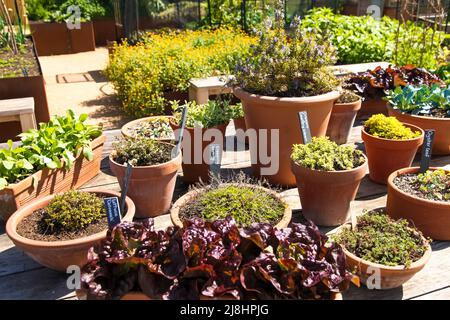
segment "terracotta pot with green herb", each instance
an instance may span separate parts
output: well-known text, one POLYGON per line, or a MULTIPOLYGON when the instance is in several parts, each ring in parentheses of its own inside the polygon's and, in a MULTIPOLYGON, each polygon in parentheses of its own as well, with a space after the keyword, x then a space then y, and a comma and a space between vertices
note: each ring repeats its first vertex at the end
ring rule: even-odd
POLYGON ((173 121, 172 117, 168 116, 153 116, 139 119, 129 122, 122 127, 121 130, 122 135, 127 138, 147 138, 169 143, 173 142, 175 138, 173 131, 170 125, 170 121, 173 121))
POLYGON ((396 221, 392 219, 381 210, 367 212, 357 218, 355 229, 345 225, 333 239, 343 247, 346 258, 347 269, 355 272, 369 289, 390 289, 400 287, 424 267, 430 258, 432 250, 429 243, 417 229, 410 227, 407 220, 401 219, 396 221))
POLYGON ((135 203, 137 211, 136 216, 141 218, 157 216, 168 212, 170 208, 175 187, 178 170, 181 168, 181 163, 182 159, 181 152, 173 158, 172 152, 174 145, 143 138, 137 138, 135 139, 124 139, 113 144, 113 151, 109 158, 110 167, 112 171, 116 176, 122 189, 124 188, 125 178, 128 164, 132 165, 132 173, 129 181, 128 194, 135 203))
MULTIPOLYGON (((206 183, 210 181, 209 168, 208 149, 211 144, 216 144, 220 145, 220 152, 222 152, 224 144, 226 128, 230 121, 231 115, 229 108, 229 104, 225 103, 221 100, 211 100, 204 105, 198 105, 194 100, 186 104, 187 110, 187 114, 186 123, 182 146, 183 154, 183 161, 182 165, 183 171, 183 180, 188 183, 196 183, 201 181, 206 183)), ((172 128, 177 132, 181 123, 181 112, 175 112, 174 115, 175 120, 171 122, 172 128)), ((178 110, 178 104, 173 105, 174 110, 178 110)))
POLYGON ((353 125, 355 121, 358 110, 360 110, 362 101, 360 97, 351 91, 345 90, 334 104, 327 130, 327 135, 330 139, 338 144, 344 144, 348 141, 353 125))
POLYGON ((386 184, 388 178, 391 173, 399 169, 411 166, 418 149, 422 145, 424 137, 424 131, 420 128, 416 126, 402 123, 394 117, 387 117, 381 113, 373 116, 364 122, 364 126, 361 131, 362 140, 364 141, 366 152, 368 159, 370 178, 375 182, 382 184, 386 184))
POLYGON ((259 38, 258 44, 253 47, 250 57, 242 61, 235 72, 235 85, 234 94, 242 100, 247 128, 256 130, 258 144, 267 136, 267 149, 270 150, 272 137, 278 129, 279 168, 276 174, 263 174, 262 169, 274 164, 265 164, 258 153, 251 152, 253 173, 257 176, 262 176, 272 184, 291 186, 295 185, 295 178, 291 171, 290 162, 291 145, 303 143, 298 117, 298 112, 307 111, 312 136, 325 136, 334 102, 339 98, 338 81, 328 66, 333 64, 336 60, 334 48, 325 39, 319 37, 313 32, 302 29, 299 17, 295 17, 291 25, 293 32, 285 31, 284 6, 282 1, 277 1, 275 19, 269 18, 263 23, 263 29, 258 32, 259 38))
POLYGON ((389 177, 388 182, 387 213, 395 219, 404 218, 411 222, 427 236, 437 240, 450 240, 450 171, 436 168, 432 168, 424 173, 420 173, 418 168, 404 168, 392 173, 389 177))
MULTIPOLYGON (((6 232, 15 245, 37 262, 49 268, 59 271, 66 272, 67 267, 71 265, 84 266, 88 260, 88 252, 91 247, 98 244, 106 238, 108 227, 105 207, 102 198, 109 197, 120 197, 119 193, 103 189, 93 189, 87 192, 72 190, 62 194, 50 195, 34 201, 15 212, 8 221, 6 227, 6 232)), ((125 211, 122 215, 122 221, 132 221, 135 211, 135 206, 131 199, 127 197, 125 211)))
POLYGON ((350 212, 350 203, 355 199, 360 183, 367 171, 367 160, 364 154, 352 146, 339 146, 334 142, 330 141, 327 137, 322 137, 318 138, 313 138, 312 142, 305 145, 293 145, 291 159, 292 169, 296 179, 302 207, 302 213, 304 217, 311 220, 315 223, 322 226, 334 226, 342 224, 348 220, 350 212))

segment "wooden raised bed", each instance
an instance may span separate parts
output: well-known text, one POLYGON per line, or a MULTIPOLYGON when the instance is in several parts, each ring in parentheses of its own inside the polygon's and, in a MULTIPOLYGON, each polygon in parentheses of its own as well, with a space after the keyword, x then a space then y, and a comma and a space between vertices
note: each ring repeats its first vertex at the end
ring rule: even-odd
POLYGON ((0 192, 0 217, 5 221, 18 209, 35 199, 41 198, 47 195, 78 188, 93 178, 99 173, 102 157, 104 143, 106 138, 103 135, 92 141, 91 146, 94 154, 94 158, 91 162, 84 158, 82 154, 75 160, 71 169, 69 170, 63 168, 52 170, 46 168, 23 180, 15 184, 11 184, 0 192))

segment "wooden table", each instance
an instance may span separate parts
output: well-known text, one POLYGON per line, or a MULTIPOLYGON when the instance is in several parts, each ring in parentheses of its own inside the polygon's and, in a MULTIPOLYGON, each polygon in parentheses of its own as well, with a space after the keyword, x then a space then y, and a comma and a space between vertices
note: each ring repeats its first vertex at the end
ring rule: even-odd
MULTIPOLYGON (((0 224, 0 299, 76 299, 74 292, 66 287, 67 274, 53 271, 39 265, 20 251, 16 249, 5 233, 4 226, 0 224)), ((450 270, 450 242, 435 242, 432 244, 433 252, 432 256, 426 267, 400 288, 383 291, 377 291, 354 287, 344 294, 344 299, 450 299, 450 278, 447 274, 450 270)), ((352 212, 361 213, 363 209, 373 209, 385 206, 386 198, 386 187, 373 183, 366 177, 362 183, 356 199, 352 204, 352 212)), ((111 149, 111 141, 120 134, 118 130, 105 132, 108 138, 105 146, 104 155, 105 159, 102 163, 102 172, 90 182, 83 186, 83 189, 94 187, 101 187, 113 190, 120 190, 116 179, 109 170, 106 157, 111 149)), ((224 154, 221 172, 224 175, 241 170, 248 173, 250 172, 249 150, 243 150, 235 152, 227 150, 224 154)), ((298 221, 301 214, 301 207, 296 189, 283 190, 283 196, 290 204, 294 210, 293 221, 298 221)), ((172 224, 168 215, 164 215, 155 219, 156 228, 164 228, 172 224)), ((436 157, 432 158, 432 166, 443 166, 450 165, 450 156, 436 157)), ((176 185, 175 199, 187 191, 187 186, 183 183, 180 175, 176 185)), ((361 147, 360 131, 361 127, 357 126, 353 128, 351 140, 361 147)), ((234 128, 230 125, 227 131, 227 139, 234 139, 234 128)), ((322 232, 329 232, 333 230, 323 228, 322 232)))

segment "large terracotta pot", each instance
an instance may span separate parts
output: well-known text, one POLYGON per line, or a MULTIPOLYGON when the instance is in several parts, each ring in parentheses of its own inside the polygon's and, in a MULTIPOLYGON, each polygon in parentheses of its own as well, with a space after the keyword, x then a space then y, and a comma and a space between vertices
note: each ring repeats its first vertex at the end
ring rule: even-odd
MULTIPOLYGON (((134 202, 136 206, 136 217, 141 218, 155 217, 168 212, 171 205, 177 177, 177 171, 181 168, 182 156, 180 152, 177 156, 168 162, 156 165, 139 167, 133 167, 131 176, 129 181, 128 194, 134 202)), ((111 170, 117 178, 122 189, 123 189, 127 166, 116 163, 110 154, 109 161, 111 170)))
POLYGON ((364 141, 366 153, 368 160, 370 179, 381 184, 386 184, 388 178, 391 173, 399 169, 411 166, 418 149, 422 145, 424 138, 424 133, 421 128, 408 124, 403 124, 415 132, 420 131, 422 135, 414 139, 402 140, 394 140, 379 138, 367 133, 363 127, 361 131, 362 140, 364 141))
POLYGON ((344 144, 348 141, 353 125, 355 121, 358 110, 360 110, 362 102, 360 98, 359 100, 351 103, 335 103, 331 115, 326 134, 330 139, 338 144, 344 144))
MULTIPOLYGON (((6 231, 9 237, 18 248, 22 250, 34 260, 46 267, 62 272, 66 272, 68 266, 73 265, 84 266, 87 262, 87 255, 89 248, 99 243, 106 238, 107 230, 82 238, 71 240, 50 242, 33 240, 20 236, 17 232, 17 226, 22 220, 37 210, 46 207, 55 195, 49 195, 47 197, 33 201, 28 205, 18 210, 11 216, 6 225, 6 231)), ((121 219, 124 221, 132 221, 135 211, 135 206, 131 199, 127 196, 126 201, 126 215, 121 219)), ((91 189, 90 192, 109 197, 120 197, 119 193, 103 189, 91 189)))
MULTIPOLYGON (((156 119, 166 118, 169 122, 168 121, 169 125, 171 120, 172 122, 174 118, 170 116, 154 116, 150 117, 147 117, 139 119, 134 120, 127 123, 123 126, 122 125, 121 131, 122 135, 127 138, 132 139, 133 139, 137 137, 129 130, 133 127, 142 122, 148 122, 152 120, 158 120, 156 119)), ((162 142, 172 143, 173 139, 161 138, 156 138, 158 139, 153 139, 162 142)))
MULTIPOLYGON (((186 204, 190 202, 199 194, 203 193, 205 190, 205 188, 201 188, 199 189, 195 189, 187 193, 178 199, 174 204, 171 210, 170 215, 173 224, 179 227, 183 227, 183 223, 179 215, 181 208, 185 206, 186 204)), ((292 210, 288 204, 282 199, 281 195, 276 192, 266 188, 261 187, 260 188, 269 194, 271 194, 284 203, 286 207, 284 214, 282 218, 275 226, 276 228, 281 229, 288 227, 292 217, 292 210)), ((247 185, 250 187, 256 187, 251 185, 247 185)))
POLYGON ((431 129, 435 129, 435 134, 433 146, 432 151, 433 155, 450 155, 450 118, 439 118, 419 116, 407 114, 394 109, 388 104, 388 108, 389 116, 395 116, 399 121, 417 126, 424 130, 431 129))
POLYGON ((355 199, 359 186, 367 171, 367 157, 365 163, 358 167, 350 170, 336 171, 326 171, 314 170, 303 167, 291 160, 292 171, 295 175, 302 207, 302 215, 306 218, 321 226, 335 226, 340 225, 346 222, 350 215, 350 203, 355 199))
POLYGON ((250 137, 250 148, 258 150, 257 146, 251 147, 255 143, 261 144, 260 140, 266 132, 259 132, 259 130, 268 130, 267 135, 267 144, 262 147, 267 147, 267 153, 263 150, 262 154, 267 154, 272 155, 272 160, 269 165, 263 164, 259 156, 260 153, 251 152, 253 173, 257 176, 266 178, 270 183, 280 185, 291 186, 295 186, 295 178, 291 171, 290 162, 290 157, 292 145, 303 143, 298 116, 298 112, 303 111, 307 111, 312 136, 325 136, 334 102, 340 95, 339 91, 334 91, 318 96, 294 98, 285 98, 266 96, 251 94, 239 88, 234 88, 234 94, 242 101, 244 109, 247 128, 256 130, 257 141, 253 141, 250 137), (273 146, 279 149, 279 168, 277 173, 269 175, 261 173, 261 169, 272 166, 277 159, 274 159, 274 152, 271 151, 271 138, 272 134, 270 129, 279 129, 279 137, 278 146, 273 146))
MULTIPOLYGON (((396 177, 404 174, 420 172, 418 167, 412 168, 405 168, 394 172, 389 176, 388 181, 387 212, 393 219, 404 218, 412 222, 414 226, 420 230, 426 236, 438 240, 450 241, 450 202, 428 200, 419 198, 409 194, 399 189, 393 182, 396 177)), ((432 171, 438 168, 431 168, 432 171)))
POLYGON ((380 97, 378 98, 367 98, 362 102, 361 109, 358 111, 357 116, 358 119, 366 119, 370 117, 375 114, 383 114, 387 116, 388 112, 386 108, 386 101, 385 101, 380 97))
MULTIPOLYGON (((209 129, 214 129, 219 130, 222 136, 222 139, 217 139, 213 138, 212 141, 204 141, 203 138, 208 129, 203 128, 187 128, 186 126, 183 136, 182 151, 183 149, 183 161, 182 165, 183 171, 183 180, 187 183, 191 184, 201 182, 208 183, 210 180, 210 168, 208 163, 204 159, 203 154, 207 151, 210 144, 217 144, 221 145, 220 150, 223 150, 226 128, 228 124, 223 124, 209 129)), ((175 130, 179 129, 178 125, 171 122, 172 128, 175 130)))

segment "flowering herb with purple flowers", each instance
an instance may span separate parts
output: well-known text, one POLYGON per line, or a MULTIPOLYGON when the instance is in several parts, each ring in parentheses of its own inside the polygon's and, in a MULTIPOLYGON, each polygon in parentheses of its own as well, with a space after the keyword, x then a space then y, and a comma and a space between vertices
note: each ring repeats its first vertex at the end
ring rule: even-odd
POLYGON ((263 24, 261 29, 255 33, 259 39, 259 43, 251 47, 251 53, 249 57, 239 63, 236 69, 234 85, 254 94, 282 97, 298 97, 319 95, 332 91, 337 87, 338 81, 334 75, 326 66, 336 63, 334 47, 327 41, 319 38, 312 32, 301 29, 301 22, 299 16, 293 19, 290 30, 285 30, 284 26, 285 20, 282 5, 278 4, 274 18, 267 18, 263 24))

